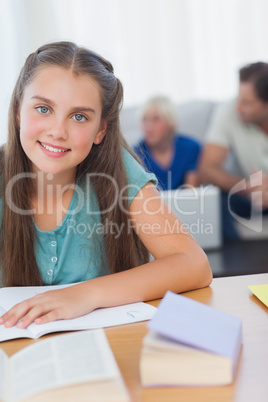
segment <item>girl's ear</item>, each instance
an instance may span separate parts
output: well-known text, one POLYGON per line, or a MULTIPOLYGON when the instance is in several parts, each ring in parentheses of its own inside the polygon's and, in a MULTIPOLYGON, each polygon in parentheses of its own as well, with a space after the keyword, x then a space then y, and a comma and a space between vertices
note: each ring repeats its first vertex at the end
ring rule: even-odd
POLYGON ((106 121, 101 124, 100 129, 96 135, 94 141, 93 141, 95 145, 97 145, 101 143, 106 134, 107 124, 107 122, 106 121))

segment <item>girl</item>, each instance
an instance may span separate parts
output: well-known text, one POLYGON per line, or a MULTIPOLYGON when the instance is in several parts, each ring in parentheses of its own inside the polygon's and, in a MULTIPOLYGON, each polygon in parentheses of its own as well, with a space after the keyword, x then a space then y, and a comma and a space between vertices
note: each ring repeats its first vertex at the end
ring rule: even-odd
POLYGON ((208 286, 213 278, 206 256, 194 239, 184 229, 180 222, 168 211, 154 185, 156 181, 153 174, 146 173, 131 153, 120 132, 119 113, 123 95, 122 85, 114 75, 112 64, 96 54, 67 41, 42 46, 28 57, 16 84, 10 106, 8 143, 1 150, 2 181, 1 263, 4 286, 26 286, 48 284, 64 284, 82 282, 74 286, 42 293, 15 306, 1 317, 1 323, 8 327, 15 325, 23 329, 33 321, 38 324, 60 319, 68 319, 83 315, 97 308, 155 299, 163 296, 168 289, 177 292, 208 286), (150 263, 148 251, 156 258, 150 263))

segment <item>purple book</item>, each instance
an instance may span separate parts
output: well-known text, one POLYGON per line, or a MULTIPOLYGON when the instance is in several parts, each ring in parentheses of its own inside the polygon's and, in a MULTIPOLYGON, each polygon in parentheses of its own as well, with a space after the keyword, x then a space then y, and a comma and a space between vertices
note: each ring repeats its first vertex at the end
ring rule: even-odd
POLYGON ((194 348, 230 358, 233 362, 233 373, 234 375, 242 341, 242 322, 240 318, 193 300, 181 295, 168 291, 159 305, 156 313, 151 321, 147 325, 149 329, 154 331, 158 334, 184 345, 194 348))

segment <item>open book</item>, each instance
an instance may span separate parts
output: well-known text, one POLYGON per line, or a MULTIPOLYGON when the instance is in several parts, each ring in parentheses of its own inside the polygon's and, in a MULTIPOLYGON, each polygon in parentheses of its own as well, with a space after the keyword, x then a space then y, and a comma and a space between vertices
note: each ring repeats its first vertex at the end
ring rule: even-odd
MULTIPOLYGON (((20 338, 38 338, 45 334, 55 332, 81 330, 107 327, 148 320, 152 318, 157 309, 151 305, 141 302, 121 306, 98 309, 86 315, 77 318, 66 320, 61 320, 39 325, 32 323, 25 329, 20 329, 16 327, 7 328, 3 325, 0 325, 0 342, 11 339, 20 338)), ((14 305, 39 293, 62 288, 70 285, 60 285, 56 286, 21 287, 0 288, 0 316, 2 315, 14 305)))
POLYGON ((190 299, 184 296, 175 294, 168 291, 159 305, 158 310, 153 318, 148 324, 150 330, 144 338, 140 363, 141 378, 143 386, 195 386, 224 385, 229 384, 233 381, 242 341, 242 323, 240 318, 190 299))
POLYGON ((9 358, 1 348, 0 351, 0 400, 4 402, 12 402, 24 400, 38 402, 55 401, 59 402, 88 401, 112 401, 116 402, 131 401, 125 386, 115 359, 111 350, 103 329, 98 329, 76 333, 66 334, 48 338, 32 344, 19 351, 9 358))

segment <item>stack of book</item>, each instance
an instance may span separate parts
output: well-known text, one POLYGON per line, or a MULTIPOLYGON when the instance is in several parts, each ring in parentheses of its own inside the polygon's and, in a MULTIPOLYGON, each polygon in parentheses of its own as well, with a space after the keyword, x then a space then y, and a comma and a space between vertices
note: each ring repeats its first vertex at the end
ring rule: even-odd
POLYGON ((190 299, 184 296, 175 294, 168 291, 159 305, 158 311, 148 325, 149 331, 143 341, 140 364, 141 379, 143 386, 216 386, 229 384, 233 381, 242 342, 242 324, 241 319, 228 313, 221 311, 190 299))

